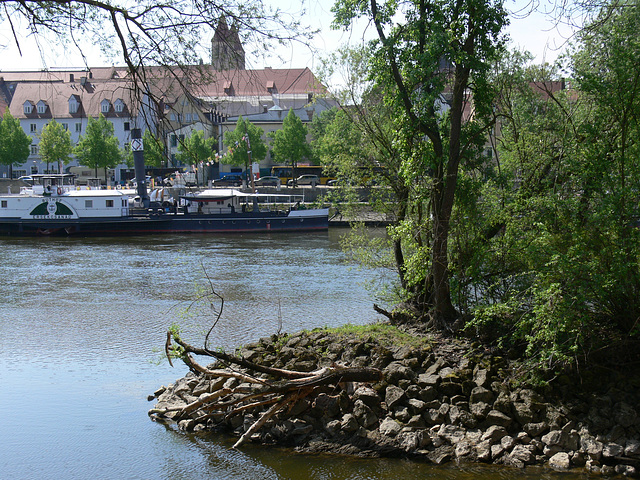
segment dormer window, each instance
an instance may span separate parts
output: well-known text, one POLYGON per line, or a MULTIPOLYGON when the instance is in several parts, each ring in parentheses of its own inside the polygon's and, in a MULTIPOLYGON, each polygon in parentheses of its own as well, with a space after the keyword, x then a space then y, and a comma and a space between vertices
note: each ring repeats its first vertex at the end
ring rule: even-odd
POLYGON ((69 99, 68 104, 69 102, 69 112, 70 114, 74 114, 78 113, 80 103, 79 99, 76 95, 72 95, 69 99))
POLYGON ((33 105, 30 101, 26 101, 23 105, 23 108, 24 114, 28 115, 32 113, 33 111, 33 105))
POLYGON ((275 81, 271 80, 268 80, 266 86, 267 90, 270 94, 277 93, 277 90, 275 85, 275 81))
POLYGON ((101 112, 103 113, 107 113, 110 111, 111 103, 107 100, 106 99, 101 102, 101 112))
POLYGON ((41 100, 37 104, 37 113, 40 114, 45 114, 47 110, 47 103, 41 100))
POLYGON ((124 101, 123 103, 122 99, 118 99, 114 104, 114 108, 115 112, 120 113, 122 113, 124 109, 124 101))
POLYGON ((225 94, 230 96, 234 95, 234 88, 232 83, 230 80, 226 80, 224 84, 224 92, 225 94))

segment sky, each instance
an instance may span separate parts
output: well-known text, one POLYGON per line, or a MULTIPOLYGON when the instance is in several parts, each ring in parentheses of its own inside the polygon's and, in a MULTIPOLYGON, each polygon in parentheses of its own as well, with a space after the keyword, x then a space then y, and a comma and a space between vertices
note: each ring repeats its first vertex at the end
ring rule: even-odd
MULTIPOLYGON (((304 24, 321 31, 313 40, 314 49, 321 53, 314 53, 304 46, 295 44, 290 47, 278 47, 278 59, 272 58, 269 64, 265 64, 263 59, 248 59, 248 68, 261 68, 268 66, 275 68, 310 68, 314 73, 318 69, 322 52, 328 53, 347 43, 359 43, 364 38, 373 38, 373 29, 364 22, 359 24, 351 31, 337 31, 329 29, 332 18, 331 10, 334 0, 263 0, 270 2, 295 16, 299 16, 304 24), (301 1, 307 15, 301 16, 301 1)), ((40 49, 31 38, 22 39, 22 56, 12 42, 12 31, 6 23, 0 24, 0 70, 37 70, 45 68, 80 67, 84 65, 81 57, 75 52, 52 49, 46 45, 40 49)), ((543 15, 534 13, 518 19, 518 15, 512 16, 508 32, 512 40, 512 46, 530 51, 534 56, 534 63, 553 62, 561 51, 570 32, 568 28, 558 29, 543 15)), ((112 62, 101 57, 99 50, 90 46, 84 48, 90 66, 110 66, 112 62)), ((510 11, 526 11, 526 0, 506 0, 505 7, 510 11)), ((211 36, 203 40, 204 48, 208 48, 211 36)))

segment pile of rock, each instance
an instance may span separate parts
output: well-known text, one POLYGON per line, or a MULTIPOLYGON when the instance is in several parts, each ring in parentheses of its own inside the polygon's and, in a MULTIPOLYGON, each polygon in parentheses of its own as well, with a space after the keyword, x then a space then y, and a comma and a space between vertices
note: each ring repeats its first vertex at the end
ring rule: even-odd
MULTIPOLYGON (((311 371, 322 366, 339 363, 351 366, 371 366, 383 370, 383 380, 373 385, 336 386, 301 400, 292 408, 273 417, 252 437, 252 441, 290 446, 307 451, 328 451, 364 455, 399 455, 424 457, 437 464, 449 461, 490 462, 521 467, 543 463, 560 470, 582 467, 594 473, 637 476, 640 463, 640 419, 634 406, 637 402, 633 392, 614 391, 597 396, 573 392, 570 399, 545 398, 533 389, 512 387, 513 373, 504 359, 493 356, 467 356, 469 349, 465 342, 450 341, 434 343, 428 340, 399 347, 391 346, 383 336, 336 335, 322 330, 289 336, 265 338, 240 350, 238 355, 255 363, 302 371, 311 371)), ((156 409, 188 405, 220 388, 234 389, 241 383, 235 378, 207 378, 189 373, 173 385, 159 390, 150 398, 157 399, 156 409)), ((157 420, 175 421, 181 429, 192 431, 225 430, 240 436, 261 415, 256 410, 228 417, 223 414, 203 415, 202 411, 177 412, 151 416, 157 420)))

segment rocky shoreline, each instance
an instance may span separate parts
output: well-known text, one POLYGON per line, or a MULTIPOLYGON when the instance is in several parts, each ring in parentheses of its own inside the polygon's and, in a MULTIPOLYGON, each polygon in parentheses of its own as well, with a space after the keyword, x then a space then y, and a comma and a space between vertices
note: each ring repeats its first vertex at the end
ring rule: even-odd
MULTIPOLYGON (((332 452, 351 455, 402 456, 441 464, 452 461, 493 463, 523 468, 529 465, 545 465, 557 470, 580 468, 595 474, 640 477, 640 420, 637 388, 630 378, 617 383, 611 375, 600 383, 599 391, 581 389, 572 379, 563 379, 560 389, 539 391, 517 385, 518 373, 513 364, 502 357, 474 350, 468 342, 403 332, 389 325, 353 331, 331 331, 323 329, 264 338, 237 351, 238 356, 256 364, 307 372, 329 365, 379 368, 383 373, 382 381, 371 384, 338 384, 319 390, 271 418, 251 437, 251 441, 288 447, 307 452, 332 452)), ((158 400, 150 415, 154 421, 175 422, 180 429, 195 432, 222 431, 240 437, 268 406, 232 415, 206 412, 201 408, 183 408, 218 391, 249 391, 256 387, 236 379, 191 373, 171 385, 158 389, 148 400, 158 400)), ((226 368, 219 361, 209 369, 226 368)))

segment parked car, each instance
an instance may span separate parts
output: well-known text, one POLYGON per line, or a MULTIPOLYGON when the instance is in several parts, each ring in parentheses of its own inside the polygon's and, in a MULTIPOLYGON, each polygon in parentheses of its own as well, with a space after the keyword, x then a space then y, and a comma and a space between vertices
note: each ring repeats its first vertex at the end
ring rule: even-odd
MULTIPOLYGON (((295 181, 297 185, 308 185, 315 186, 320 184, 320 180, 318 176, 313 174, 306 174, 298 177, 295 181)), ((294 180, 292 179, 287 182, 288 187, 294 185, 294 180)))
POLYGON ((225 175, 219 179, 213 181, 213 186, 242 186, 242 178, 238 175, 225 175))
POLYGON ((33 178, 30 176, 22 176, 17 179, 20 180, 30 185, 34 184, 33 183, 33 178))
POLYGON ((281 183, 280 178, 273 176, 265 176, 257 179, 254 182, 256 186, 279 186, 281 183))
POLYGON ((342 179, 332 179, 327 182, 327 186, 350 186, 354 185, 354 182, 350 180, 342 179))

